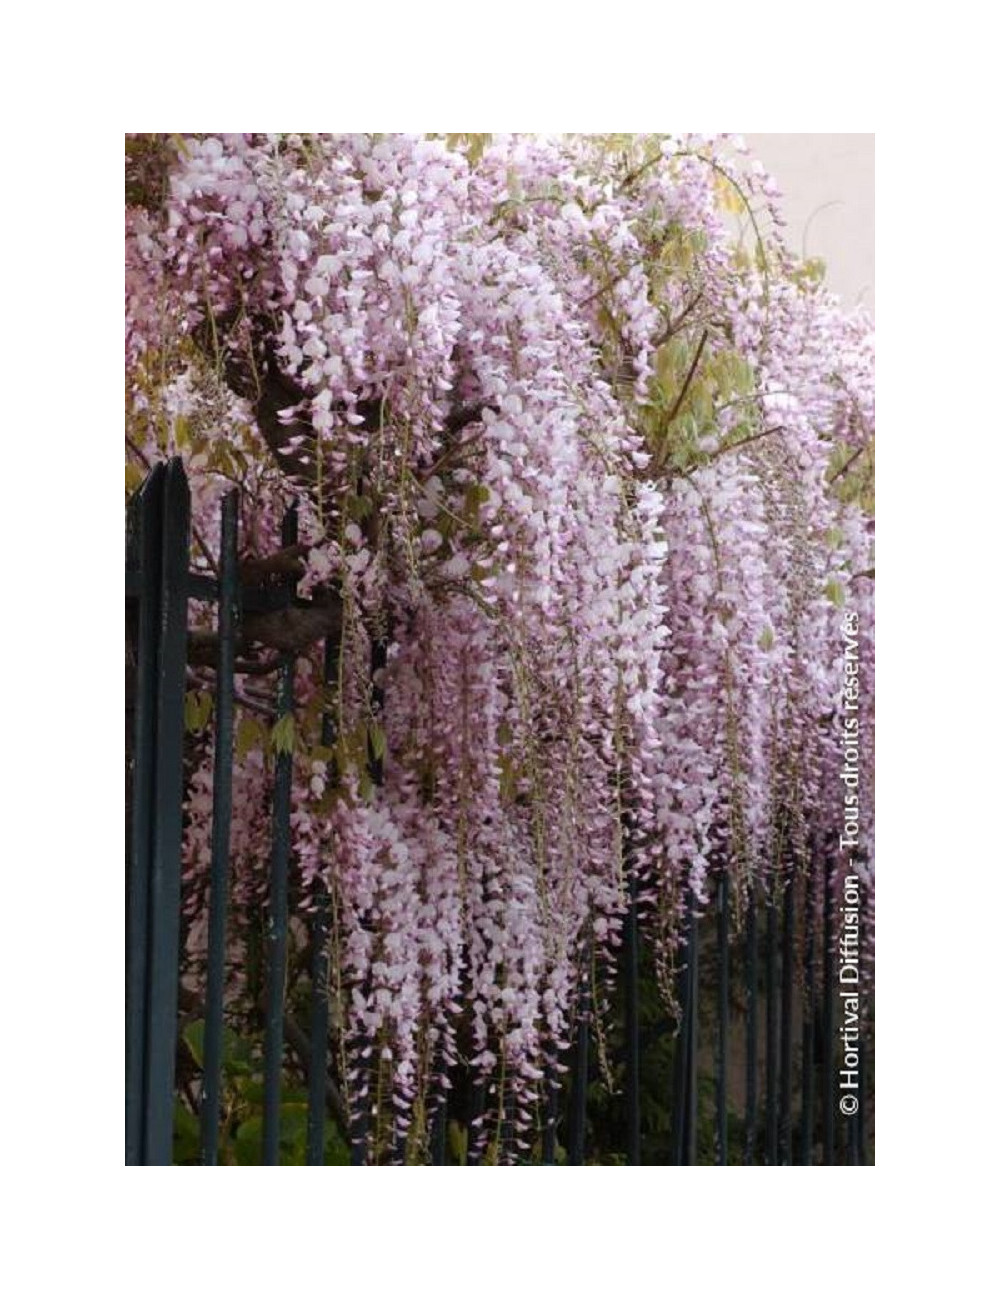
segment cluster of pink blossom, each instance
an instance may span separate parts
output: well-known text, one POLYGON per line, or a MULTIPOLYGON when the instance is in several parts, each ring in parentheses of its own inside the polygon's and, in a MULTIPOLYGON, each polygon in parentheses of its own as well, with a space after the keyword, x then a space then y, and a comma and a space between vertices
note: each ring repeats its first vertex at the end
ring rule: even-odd
MULTIPOLYGON (((503 1160, 529 1141, 544 1078, 554 1077, 572 1029, 577 992, 595 953, 613 963, 634 872, 645 905, 660 900, 657 943, 672 957, 687 886, 704 902, 712 872, 730 870, 739 894, 787 867, 812 870, 809 844, 838 828, 844 807, 836 780, 843 605, 859 611, 865 674, 871 664, 870 526, 860 506, 829 479, 869 447, 874 422, 872 331, 799 273, 781 247, 774 183, 743 161, 738 141, 689 137, 493 137, 488 143, 393 135, 378 137, 223 136, 186 140, 173 160, 164 210, 130 212, 127 227, 127 368, 131 447, 145 462, 171 451, 187 458, 201 543, 212 552, 220 491, 240 485, 245 546, 257 556, 279 549, 282 508, 296 498, 309 555, 303 591, 335 589, 344 616, 335 704, 323 688, 318 646, 302 652, 295 684, 302 719, 335 712, 335 762, 301 722, 296 747, 292 837, 304 907, 318 877, 333 897, 332 972, 344 1080, 354 1112, 369 1117, 373 1158, 420 1152, 427 1107, 462 1060, 491 1097, 481 1134, 503 1160), (688 338, 693 363, 671 389, 660 379, 666 350, 688 338), (684 408, 705 374, 736 372, 745 378, 737 393, 702 385, 698 422, 684 408), (385 758, 373 783, 369 762, 375 738, 385 758), (733 227, 753 228, 749 254, 733 227)), ((233 858, 238 909, 266 892, 269 757, 263 744, 237 758, 233 858)), ((193 936, 204 904, 211 814, 211 756, 206 752, 189 783, 187 861, 193 936)), ((872 683, 866 674, 863 749, 870 776, 872 683)), ((864 858, 871 860, 870 799, 863 809, 864 858)))

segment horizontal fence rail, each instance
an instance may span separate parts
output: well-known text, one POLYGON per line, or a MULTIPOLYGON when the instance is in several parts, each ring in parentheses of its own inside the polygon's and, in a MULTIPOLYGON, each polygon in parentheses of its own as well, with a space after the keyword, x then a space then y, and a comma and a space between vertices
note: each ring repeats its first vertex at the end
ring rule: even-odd
MULTIPOLYGON (((246 613, 302 606, 293 578, 247 583, 239 577, 239 495, 233 490, 222 500, 217 573, 190 571, 190 497, 182 462, 156 466, 128 504, 126 544, 127 727, 126 1164, 171 1164, 174 1158, 179 1013, 200 1010, 205 1032, 196 1089, 198 1159, 206 1165, 220 1162, 229 934, 234 730, 241 625, 246 613), (215 608, 212 814, 204 993, 181 988, 184 723, 190 601, 206 602, 215 608)), ((860 1042, 858 1112, 845 1117, 839 1110, 834 868, 820 845, 812 846, 819 873, 787 864, 738 903, 727 871, 717 871, 707 904, 688 893, 673 1024, 651 1024, 641 1005, 642 911, 633 880, 625 917, 620 964, 620 1150, 626 1163, 867 1164, 872 1077, 870 1036, 860 1042), (668 1159, 650 1158, 649 1096, 669 1113, 668 1159), (665 1036, 669 1041, 668 1057, 654 1056, 665 1036), (668 1059, 655 1076, 648 1061, 668 1059), (744 914, 738 933, 733 930, 734 911, 744 914)), ((271 849, 264 933, 241 958, 260 974, 263 1044, 259 1164, 281 1161, 284 1062, 292 1054, 306 1079, 304 1163, 323 1164, 330 1134, 339 1134, 352 1164, 366 1164, 369 1136, 366 1115, 349 1110, 331 1041, 331 929, 335 905, 325 881, 315 881, 308 895, 305 1030, 289 1010, 291 752, 277 754, 271 799, 271 849)), ((587 950, 568 1057, 547 1069, 539 1105, 540 1163, 587 1164, 591 1097, 598 1080, 593 955, 587 950)), ((456 1153, 444 1094, 430 1101, 426 1163, 483 1163, 489 1114, 508 1112, 495 1137, 503 1152, 513 1152, 515 1137, 504 1095, 491 1099, 478 1081, 470 1088, 466 1152, 456 1153)), ((278 664, 275 713, 281 719, 293 712, 294 656, 285 653, 278 664)), ((341 647, 333 636, 326 639, 323 670, 326 685, 336 682, 341 647)), ((297 515, 290 509, 281 528, 283 548, 297 542, 297 515)), ((321 744, 333 750, 335 718, 322 715, 321 744)), ((369 752, 369 775, 374 787, 382 781, 382 755, 369 752)), ((385 666, 388 646, 375 639, 372 668, 385 666)), ((376 689, 372 705, 379 715, 384 702, 376 689)))

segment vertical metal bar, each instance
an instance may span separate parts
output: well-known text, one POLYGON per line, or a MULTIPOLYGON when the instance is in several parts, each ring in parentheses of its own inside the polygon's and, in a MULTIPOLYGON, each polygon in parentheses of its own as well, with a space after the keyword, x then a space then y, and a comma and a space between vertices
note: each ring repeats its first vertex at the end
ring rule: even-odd
POLYGON ((576 1038, 574 1049, 573 1072, 568 1144, 568 1165, 582 1165, 585 1149, 586 1106, 589 1066, 589 1014, 591 1002, 588 974, 584 973, 579 998, 576 1038))
POLYGON ((187 577, 189 555, 190 494, 180 458, 170 460, 165 475, 163 513, 163 543, 157 683, 157 747, 154 783, 154 828, 150 896, 151 938, 149 958, 149 989, 147 1055, 147 1100, 146 1165, 168 1165, 172 1160, 179 949, 183 778, 184 700, 186 667, 187 577))
POLYGON ((699 1107, 698 1070, 698 1014, 699 946, 697 903, 692 892, 689 946, 689 983, 687 1052, 688 1076, 687 1080, 688 1098, 685 1115, 685 1125, 687 1164, 695 1166, 698 1162, 698 1135, 699 1107))
MULTIPOLYGON (((276 755, 273 802, 273 821, 266 944, 268 969, 264 1059, 263 1165, 277 1165, 279 1156, 280 1095, 283 1048, 283 1022, 286 974, 288 911, 288 868, 290 848, 290 822, 292 754, 286 750, 276 755)), ((280 720, 293 711, 294 655, 284 655, 279 670, 277 713, 280 720)), ((292 508, 286 513, 282 526, 282 546, 292 546, 297 541, 297 514, 292 508)))
POLYGON ((216 680, 212 845, 208 929, 208 946, 203 1079, 201 1097, 202 1164, 215 1165, 218 1159, 224 1023, 223 1012, 232 792, 234 685, 235 652, 239 614, 238 558, 238 493, 232 490, 222 501, 218 618, 219 647, 216 680))
POLYGON ((671 1115, 671 1135, 672 1163, 679 1166, 685 1164, 686 1144, 686 1118, 689 1095, 688 1080, 689 1068, 691 977, 690 931, 693 906, 693 898, 689 888, 686 903, 687 918, 684 963, 678 977, 678 995, 680 1022, 674 1045, 673 1080, 673 1091, 671 1115))
POLYGON ((137 638, 131 839, 127 886, 126 1028, 126 1164, 143 1165, 145 1154, 145 1100, 149 933, 149 892, 152 852, 152 817, 155 764, 155 729, 162 532, 162 510, 165 470, 162 464, 155 467, 131 503, 129 537, 130 557, 140 576, 137 638))
POLYGON ((783 884, 783 915, 780 1060, 778 1154, 779 1164, 790 1164, 792 1159, 791 1110, 793 1028, 792 1008, 793 996, 795 908, 795 876, 790 870, 783 884))
POLYGON ((640 1107, 639 1090, 640 1086, 638 956, 638 917, 637 884, 633 874, 629 883, 629 904, 624 923, 625 1027, 625 1052, 626 1155, 628 1165, 640 1165, 640 1107))
POLYGON ((311 919, 311 972, 308 1083, 307 1140, 306 1164, 323 1165, 325 1158, 326 1091, 328 1060, 329 977, 330 968, 329 947, 332 921, 331 902, 329 892, 321 883, 318 887, 314 914, 311 919))
POLYGON ((824 873, 823 962, 824 977, 823 1000, 823 1051, 822 1055, 824 1100, 823 1109, 823 1144, 824 1164, 833 1165, 836 1160, 836 1127, 834 1086, 835 1082, 834 1021, 834 980, 835 958, 833 932, 833 884, 831 864, 829 860, 824 859, 823 867, 824 873))
POLYGON ((683 1165, 685 1155, 685 1119, 687 1095, 687 1056, 689 1021, 686 1007, 687 999, 687 961, 685 957, 685 966, 678 979, 680 1000, 680 1023, 675 1037, 673 1067, 673 1094, 671 1112, 671 1152, 673 1165, 683 1165))
POLYGON ((746 949, 746 981, 747 1003, 746 1040, 746 1112, 745 1119, 746 1141, 744 1160, 746 1165, 753 1165, 756 1160, 758 1051, 757 1019, 758 971, 757 899, 755 884, 751 881, 748 891, 748 905, 745 941, 746 949))
MULTIPOLYGON (((125 1165, 137 1164, 141 1139, 141 1128, 132 1118, 135 1103, 131 1094, 136 1048, 131 1017, 135 1009, 141 1009, 142 997, 136 1002, 132 989, 131 962, 136 923, 132 910, 132 875, 134 815, 134 772, 136 760, 136 700, 138 688, 138 663, 139 607, 142 591, 138 536, 140 504, 139 492, 134 492, 127 502, 126 517, 125 698, 125 802, 126 836, 125 856, 126 932, 125 988, 126 1006, 125 1117, 125 1165), (130 574, 134 586, 131 606, 129 600, 130 574)), ((141 1069, 139 1075, 141 1100, 141 1069)))
POLYGON ((777 949, 778 929, 777 910, 773 880, 769 883, 766 901, 766 1031, 765 1062, 766 1164, 773 1165, 777 1164, 778 1064, 778 953, 777 949))
POLYGON ((729 883, 728 874, 724 866, 718 882, 717 897, 717 941, 719 966, 717 1064, 716 1079, 717 1163, 724 1166, 728 1164, 728 1042, 729 1020, 729 914, 728 899, 729 883))
MULTIPOLYGON (((325 881, 320 877, 315 885, 315 909, 311 924, 310 1056, 308 1071, 307 1161, 310 1166, 324 1164, 329 1005, 330 952, 329 944, 333 918, 330 892, 325 881)), ((324 650, 324 685, 329 688, 337 679, 340 651, 339 638, 327 637, 324 650)), ((320 744, 331 749, 335 739, 335 720, 331 708, 323 713, 320 744)), ((331 775, 335 775, 335 764, 331 762, 331 775)))
POLYGON ((811 1165, 813 1146, 815 1021, 815 877, 814 866, 811 862, 806 885, 806 900, 802 1046, 802 1115, 800 1164, 811 1165))

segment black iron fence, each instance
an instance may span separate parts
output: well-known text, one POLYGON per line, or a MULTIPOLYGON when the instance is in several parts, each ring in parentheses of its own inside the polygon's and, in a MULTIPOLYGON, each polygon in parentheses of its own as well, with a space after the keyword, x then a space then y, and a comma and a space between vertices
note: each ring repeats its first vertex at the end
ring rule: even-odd
MULTIPOLYGON (((640 1008, 641 927, 635 898, 626 919, 617 1008, 620 1092, 613 1119, 625 1163, 868 1163, 871 1126, 870 1041, 863 1035, 859 1048, 857 1111, 845 1116, 841 1104, 833 860, 823 872, 786 872, 749 906, 740 937, 732 937, 728 877, 719 873, 711 916, 688 900, 685 956, 677 986, 678 1023, 646 1022, 640 1008), (669 1112, 667 1142, 654 1140, 652 1111, 669 1112), (732 1066, 739 1051, 742 1079, 732 1066)), ((154 468, 128 505, 126 563, 126 622, 130 664, 127 703, 126 1163, 167 1165, 175 1160, 182 889, 185 707, 189 601, 210 602, 216 611, 213 808, 204 989, 183 996, 202 1012, 203 1032, 199 1055, 197 1157, 205 1165, 219 1162, 226 1013, 225 1001, 235 689, 241 620, 247 613, 309 605, 297 597, 294 580, 241 583, 238 561, 238 498, 232 491, 223 502, 216 573, 190 571, 190 496, 182 463, 177 459, 154 468)), ((307 1031, 288 1012, 289 875, 292 756, 286 748, 275 757, 271 812, 272 828, 264 949, 265 983, 261 1075, 262 1107, 257 1164, 279 1164, 285 1052, 294 1049, 305 1085, 304 1163, 323 1164, 331 1126, 343 1134, 353 1163, 366 1163, 368 1146, 364 1123, 349 1117, 330 1056, 330 898, 319 882, 309 908, 307 1031)), ((586 1164, 594 1121, 593 991, 585 986, 580 993, 568 1088, 548 1081, 539 1158, 542 1163, 586 1164)), ((442 1099, 430 1123, 429 1163, 476 1163, 483 1153, 472 1142, 459 1158, 446 1141, 447 1113, 442 1099)), ((288 652, 277 665, 276 715, 292 712, 294 656, 288 652)), ((283 547, 296 543, 296 514, 289 510, 283 525, 283 547)), ((468 1109, 473 1118, 485 1110, 482 1086, 472 1088, 468 1109)), ((339 648, 330 641, 325 656, 329 680, 339 648)), ((323 744, 332 738, 332 719, 325 718, 323 744)))

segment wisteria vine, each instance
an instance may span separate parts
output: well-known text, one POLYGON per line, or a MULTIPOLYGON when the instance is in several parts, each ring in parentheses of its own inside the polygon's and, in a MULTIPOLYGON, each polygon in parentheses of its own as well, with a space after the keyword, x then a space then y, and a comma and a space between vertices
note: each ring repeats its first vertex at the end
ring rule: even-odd
MULTIPOLYGON (((318 880, 332 897, 331 993, 341 1081, 375 1161, 422 1159, 431 1114, 455 1067, 469 1069, 487 1098, 476 1140, 489 1159, 514 1160, 536 1135, 543 1080, 558 1079, 582 981, 613 970, 631 890, 655 950, 666 996, 682 939, 685 898, 707 902, 713 877, 729 873, 736 926, 752 888, 769 890, 788 872, 824 871, 842 824, 842 619, 849 608, 860 627, 862 782, 872 777, 874 336, 863 312, 848 313, 783 246, 777 187, 736 140, 723 137, 228 136, 131 138, 127 148, 126 345, 128 488, 163 455, 183 456, 193 489, 196 563, 215 563, 220 494, 238 485, 245 561, 278 554, 284 509, 298 504, 300 588, 336 610, 338 656, 325 681, 322 641, 297 646, 294 722, 270 715, 265 645, 239 683, 232 850, 236 915, 250 916, 266 896, 270 784, 276 745, 294 750, 293 844, 299 917, 307 916, 318 880)), ((211 829, 212 741, 196 715, 212 676, 193 664, 185 855, 188 953, 197 964, 203 939, 211 829)), ((867 909, 873 908, 871 798, 860 803, 867 909)))

